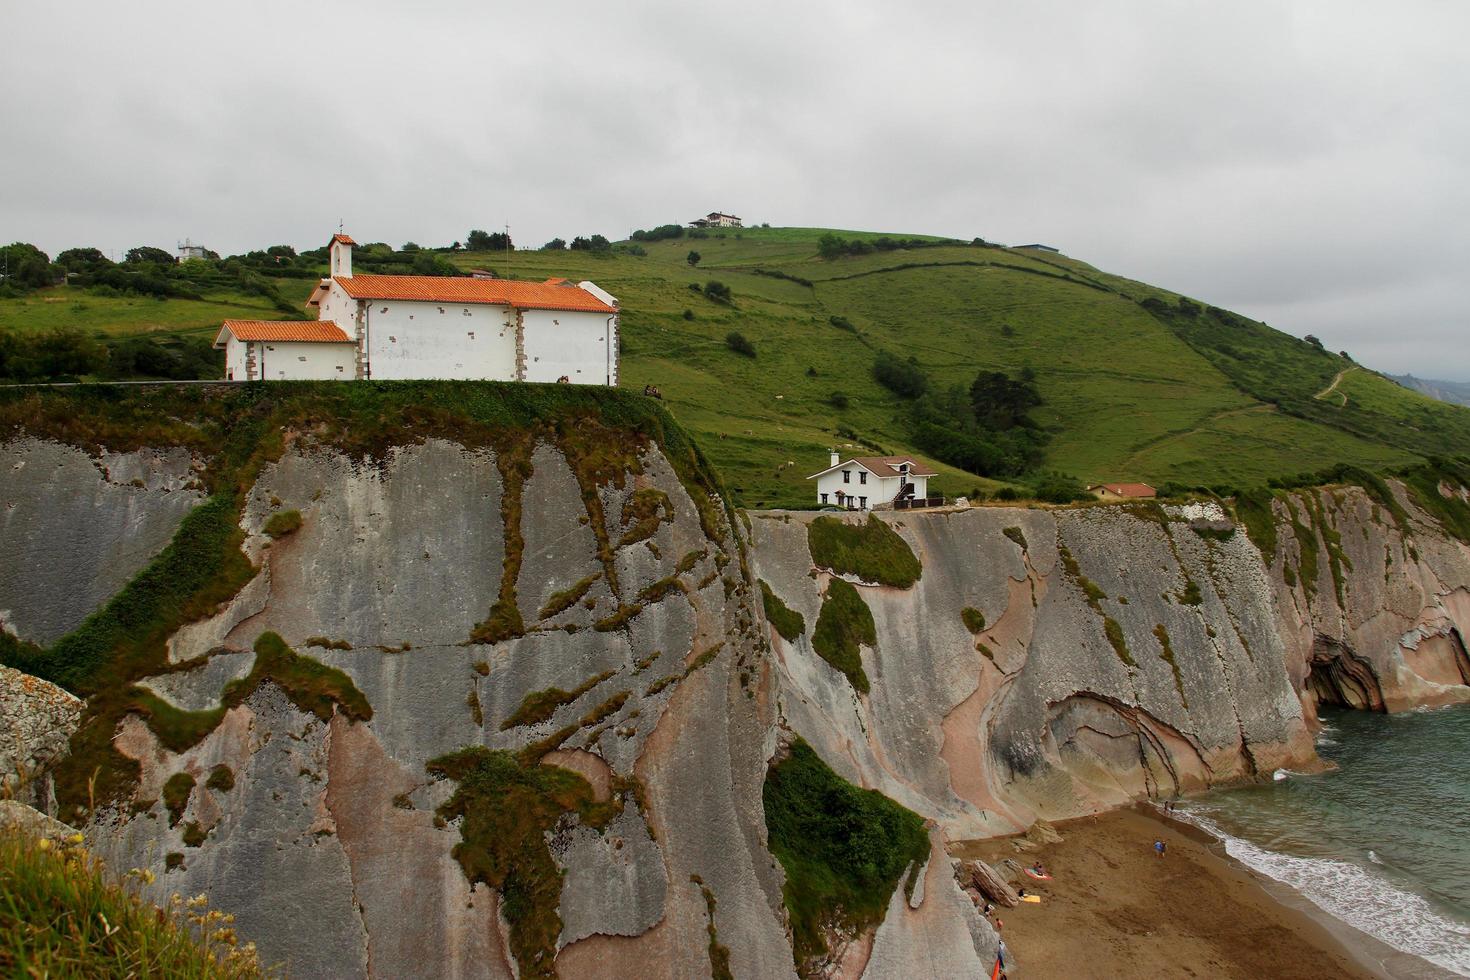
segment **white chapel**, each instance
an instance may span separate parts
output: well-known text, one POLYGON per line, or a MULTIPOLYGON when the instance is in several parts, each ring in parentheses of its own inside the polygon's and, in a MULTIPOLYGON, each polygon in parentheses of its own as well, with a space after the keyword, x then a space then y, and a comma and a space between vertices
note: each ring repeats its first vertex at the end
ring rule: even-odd
POLYGON ((554 279, 538 282, 486 278, 352 274, 352 238, 338 233, 329 243, 330 273, 313 291, 306 305, 319 311, 316 321, 225 320, 214 344, 226 352, 225 380, 438 379, 556 382, 613 386, 617 385, 619 308, 616 298, 592 283, 554 279))

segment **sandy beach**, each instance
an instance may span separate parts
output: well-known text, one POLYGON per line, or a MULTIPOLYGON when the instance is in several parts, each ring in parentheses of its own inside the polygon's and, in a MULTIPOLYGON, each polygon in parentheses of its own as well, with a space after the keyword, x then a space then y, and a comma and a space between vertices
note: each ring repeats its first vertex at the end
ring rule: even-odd
POLYGON ((1313 910, 1289 890, 1266 881, 1228 857, 1218 843, 1196 828, 1145 810, 1125 810, 1058 824, 1063 841, 1018 852, 1009 839, 955 843, 950 850, 956 857, 980 857, 994 863, 1009 857, 1027 866, 1040 859, 1054 880, 1027 883, 1029 892, 1042 896, 1042 903, 997 910, 1004 938, 1017 963, 1017 978, 1227 977, 1308 980, 1383 976, 1430 977, 1446 975, 1421 960, 1403 955, 1313 910), (1152 846, 1157 838, 1167 842, 1166 857, 1158 859, 1152 846))

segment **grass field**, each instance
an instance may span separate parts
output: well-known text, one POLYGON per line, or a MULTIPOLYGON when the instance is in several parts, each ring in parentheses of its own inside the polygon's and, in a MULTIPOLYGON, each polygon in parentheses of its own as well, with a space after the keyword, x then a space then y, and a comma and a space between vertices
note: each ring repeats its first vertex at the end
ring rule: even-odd
MULTIPOLYGON (((1052 253, 944 243, 830 259, 817 255, 822 229, 711 229, 706 238, 635 243, 645 254, 621 246, 612 252, 534 251, 448 254, 461 269, 484 268, 509 278, 590 278, 619 297, 622 305, 622 385, 658 385, 668 406, 701 442, 740 504, 755 507, 806 505, 813 493, 806 477, 824 466, 829 447, 860 452, 906 451, 905 404, 873 379, 870 366, 878 350, 914 358, 937 386, 968 385, 979 370, 1033 370, 1045 403, 1031 414, 1051 435, 1045 464, 1085 480, 1132 480, 1239 486, 1346 462, 1378 468, 1410 462, 1416 454, 1470 452, 1470 412, 1409 391, 1364 368, 1348 372, 1332 397, 1313 399, 1350 362, 1265 326, 1221 311, 1177 313, 1177 294, 1097 270, 1085 262, 1052 253), (732 288, 733 304, 720 304, 689 288, 716 279, 732 288), (724 338, 736 330, 756 346, 754 359, 730 350, 724 338), (702 255, 697 268, 685 261, 691 248, 702 255), (847 408, 833 407, 832 394, 846 395, 847 408), (853 330, 832 326, 833 316, 845 318, 853 330)), ((211 332, 225 316, 279 316, 258 298, 220 294, 206 302, 74 296, 61 289, 0 303, 0 326, 25 330, 70 323, 95 333, 211 332)), ((941 465, 937 489, 949 495, 995 484, 941 465)), ((282 280, 283 295, 304 298, 309 282, 282 280)), ((843 239, 875 241, 877 233, 835 231, 843 239)))
MULTIPOLYGON (((206 294, 204 300, 162 299, 141 296, 119 297, 95 296, 80 288, 57 286, 16 298, 0 299, 0 329, 21 332, 39 331, 72 326, 98 338, 157 333, 214 337, 224 318, 280 319, 283 314, 262 297, 227 291, 206 294)), ((284 298, 304 303, 314 283, 307 280, 273 280, 284 298)))

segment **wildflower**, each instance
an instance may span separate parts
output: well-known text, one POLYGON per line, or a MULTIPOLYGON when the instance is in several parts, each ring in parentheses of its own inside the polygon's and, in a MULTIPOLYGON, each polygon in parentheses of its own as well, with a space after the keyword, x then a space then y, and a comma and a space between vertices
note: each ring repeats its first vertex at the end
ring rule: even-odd
POLYGON ((74 845, 81 844, 85 839, 83 834, 79 833, 74 833, 67 838, 67 842, 74 845))
POLYGON ((36 844, 37 850, 46 851, 50 849, 52 845, 51 840, 43 837, 38 840, 36 844))

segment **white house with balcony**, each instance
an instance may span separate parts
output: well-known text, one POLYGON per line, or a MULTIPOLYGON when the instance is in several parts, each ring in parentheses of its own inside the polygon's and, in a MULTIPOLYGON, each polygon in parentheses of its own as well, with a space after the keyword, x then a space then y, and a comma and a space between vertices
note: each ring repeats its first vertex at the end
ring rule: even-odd
POLYGON ((536 282, 474 277, 353 275, 351 238, 339 233, 329 244, 330 274, 316 286, 306 304, 319 313, 316 321, 224 321, 214 346, 226 352, 226 380, 355 379, 455 379, 617 385, 619 308, 617 299, 588 280, 576 284, 562 278, 536 282))
POLYGON ((895 500, 925 499, 927 495, 927 479, 938 474, 927 465, 914 457, 900 456, 843 458, 834 450, 829 468, 807 478, 817 480, 817 497, 820 504, 855 510, 867 510, 894 505, 895 500))
POLYGON ((742 228, 742 219, 737 216, 720 212, 712 212, 702 218, 698 218, 690 223, 693 228, 742 228))

